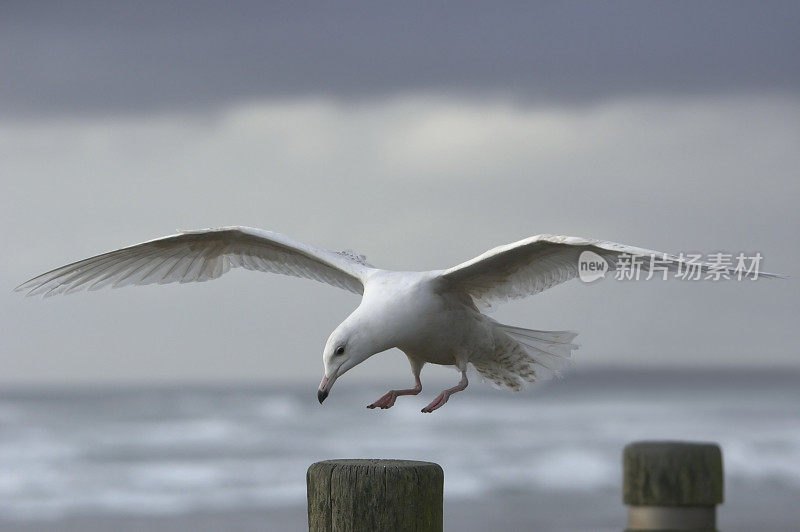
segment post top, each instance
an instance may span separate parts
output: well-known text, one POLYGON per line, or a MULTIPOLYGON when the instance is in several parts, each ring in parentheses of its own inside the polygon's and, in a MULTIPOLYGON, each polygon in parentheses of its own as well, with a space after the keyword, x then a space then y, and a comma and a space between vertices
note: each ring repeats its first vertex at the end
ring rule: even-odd
POLYGON ((723 466, 721 450, 717 444, 668 441, 644 441, 632 443, 625 447, 623 455, 623 496, 625 504, 637 506, 712 506, 723 502, 723 466))
POLYGON ((714 449, 719 451, 719 444, 712 442, 692 442, 673 440, 644 440, 630 443, 625 448, 625 452, 632 450, 656 453, 658 452, 663 453, 665 452, 670 453, 680 452, 687 453, 696 452, 702 450, 714 449))
POLYGON ((394 459, 330 459, 314 463, 311 467, 336 466, 362 466, 372 468, 409 469, 428 468, 442 469, 438 464, 431 462, 410 460, 394 459))

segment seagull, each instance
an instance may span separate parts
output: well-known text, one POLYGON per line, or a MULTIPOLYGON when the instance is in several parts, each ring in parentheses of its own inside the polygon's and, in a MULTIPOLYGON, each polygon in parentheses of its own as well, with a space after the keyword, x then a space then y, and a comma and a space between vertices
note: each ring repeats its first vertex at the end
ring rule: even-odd
MULTIPOLYGON (((542 331, 501 324, 483 312, 496 303, 533 295, 578 276, 581 253, 589 252, 614 268, 626 260, 640 259, 642 269, 649 271, 654 256, 665 271, 678 272, 691 265, 684 257, 602 240, 543 234, 491 249, 477 257, 447 269, 427 271, 396 271, 377 268, 368 263, 365 257, 350 250, 335 252, 309 245, 275 232, 239 226, 179 232, 68 264, 38 276, 18 286, 15 290, 45 297, 107 287, 209 281, 236 267, 318 280, 363 296, 359 305, 330 335, 323 350, 324 375, 316 393, 321 404, 338 378, 373 355, 398 347, 408 358, 414 380, 413 388, 390 390, 366 408, 390 409, 398 397, 422 393, 421 370, 426 363, 456 367, 462 376, 457 385, 444 390, 421 411, 431 413, 468 386, 467 368, 471 364, 483 378, 497 387, 517 391, 531 383, 549 378, 568 364, 572 351, 578 348, 573 331, 542 331)), ((746 273, 745 277, 782 277, 757 271, 746 273)), ((710 272, 716 266, 699 262, 699 272, 710 272)), ((734 270, 724 267, 724 273, 732 274, 734 270)))

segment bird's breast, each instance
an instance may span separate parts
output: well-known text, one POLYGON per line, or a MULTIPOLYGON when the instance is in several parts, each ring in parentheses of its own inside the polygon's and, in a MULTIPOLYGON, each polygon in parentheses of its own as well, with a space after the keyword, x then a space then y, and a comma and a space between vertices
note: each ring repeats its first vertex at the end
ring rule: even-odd
POLYGON ((362 303, 363 311, 369 315, 374 327, 386 335, 387 345, 399 348, 408 354, 426 362, 449 365, 456 364, 458 355, 465 352, 465 342, 478 342, 480 335, 480 316, 455 296, 440 293, 430 281, 423 276, 399 275, 385 277, 367 286, 362 303))

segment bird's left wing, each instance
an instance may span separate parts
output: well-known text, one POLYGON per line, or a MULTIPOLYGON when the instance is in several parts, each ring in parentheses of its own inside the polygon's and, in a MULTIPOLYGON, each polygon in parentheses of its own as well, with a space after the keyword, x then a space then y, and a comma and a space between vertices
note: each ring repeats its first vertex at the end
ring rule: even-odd
MULTIPOLYGON (((732 268, 726 268, 706 262, 688 262, 680 257, 657 251, 606 241, 558 235, 538 235, 520 241, 492 249, 477 257, 441 272, 439 277, 446 288, 466 292, 477 302, 489 306, 494 303, 532 295, 578 276, 579 256, 584 251, 592 251, 607 261, 611 270, 615 269, 621 261, 636 258, 642 271, 649 271, 652 257, 655 264, 669 272, 678 272, 691 267, 702 277, 718 271, 726 277, 738 275, 732 268)), ((783 277, 778 275, 761 272, 757 272, 758 277, 783 277)), ((742 276, 749 278, 756 276, 753 271, 742 276)))
POLYGON ((334 252, 311 246, 274 232, 245 227, 224 227, 224 228, 187 231, 123 248, 63 266, 38 276, 17 287, 15 291, 27 291, 27 295, 51 296, 86 289, 95 290, 109 285, 113 287, 180 282, 207 281, 218 277, 235 267, 307 278, 327 283, 359 294, 363 293, 363 282, 370 267, 362 257, 350 252, 334 252))

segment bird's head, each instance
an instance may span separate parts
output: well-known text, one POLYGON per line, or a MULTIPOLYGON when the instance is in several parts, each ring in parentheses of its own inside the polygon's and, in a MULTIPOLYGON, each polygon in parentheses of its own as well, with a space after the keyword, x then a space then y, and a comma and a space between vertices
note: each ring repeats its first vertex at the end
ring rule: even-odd
POLYGON ((329 337, 323 353, 324 374, 317 393, 319 402, 322 403, 329 394, 334 382, 345 373, 377 352, 371 340, 365 330, 354 326, 355 324, 350 320, 346 320, 329 337))

